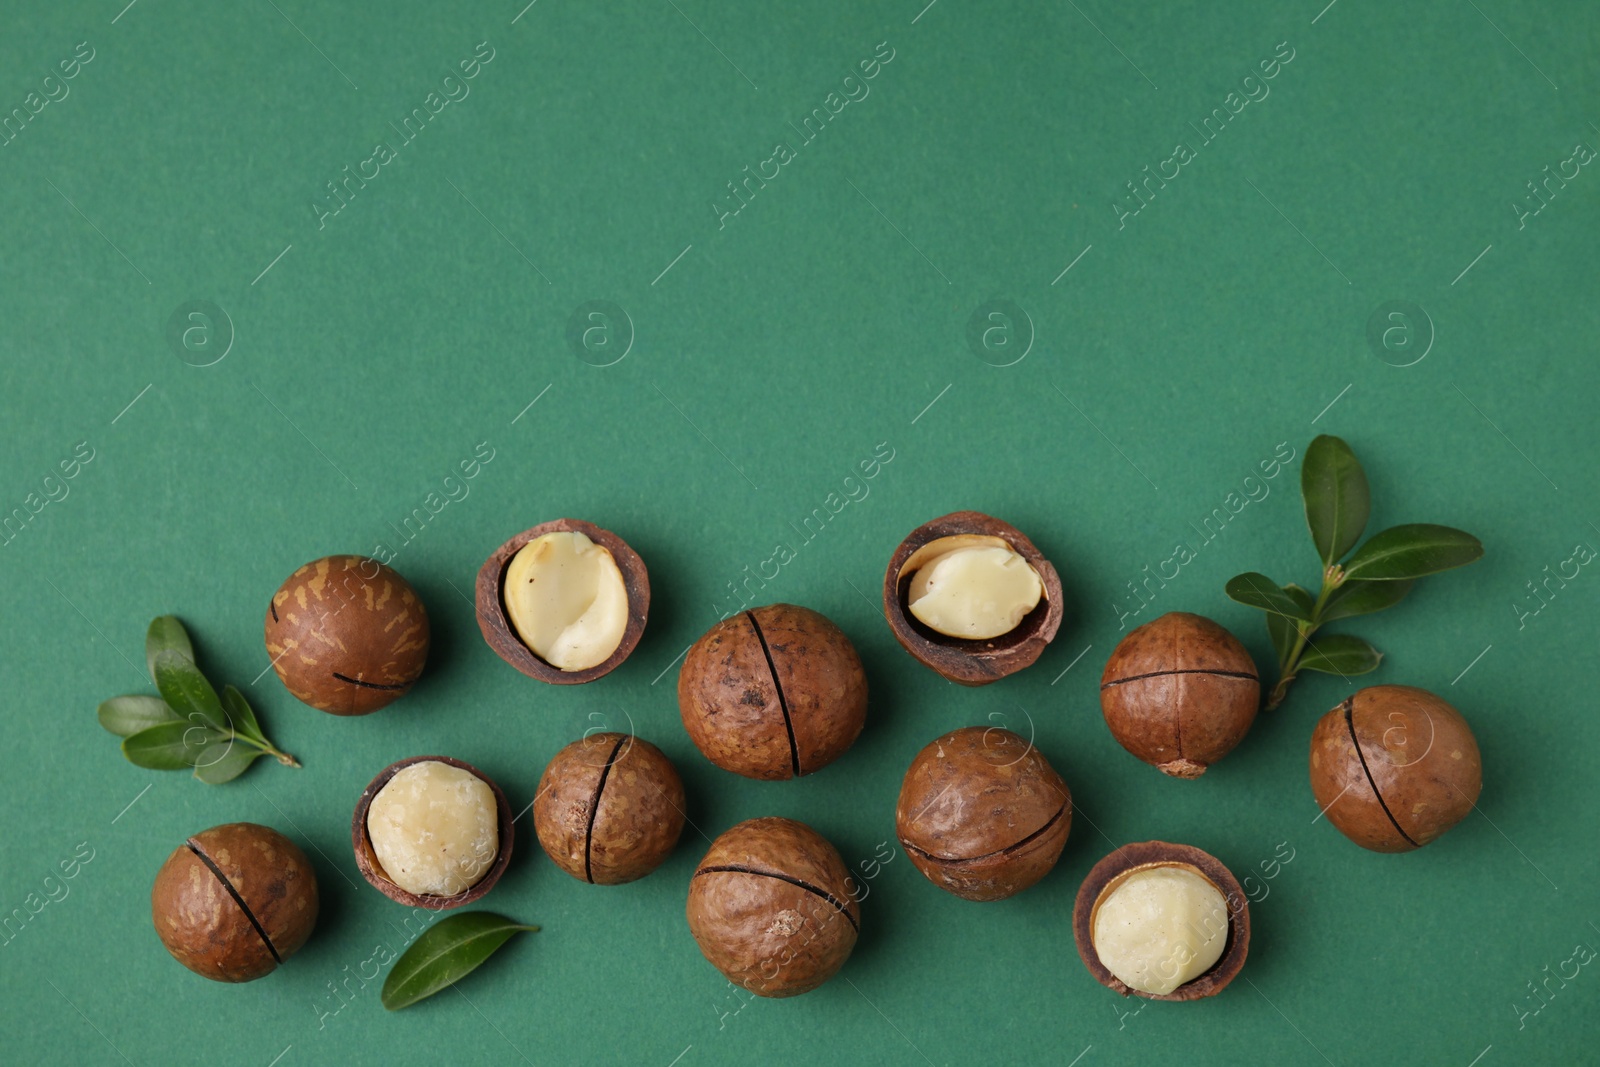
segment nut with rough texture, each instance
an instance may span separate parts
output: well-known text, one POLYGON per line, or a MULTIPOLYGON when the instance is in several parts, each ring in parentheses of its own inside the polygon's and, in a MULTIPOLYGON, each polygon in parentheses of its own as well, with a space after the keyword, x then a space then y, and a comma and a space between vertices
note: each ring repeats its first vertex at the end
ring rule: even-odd
POLYGON ((654 745, 627 734, 608 732, 589 735, 564 747, 547 765, 538 786, 533 812, 535 831, 544 850, 563 871, 580 880, 603 885, 625 884, 649 874, 667 859, 680 837, 685 821, 683 784, 669 759, 654 745))
POLYGON ((478 882, 493 864, 499 851, 496 800, 488 784, 470 771, 437 761, 421 761, 402 768, 375 795, 367 811, 368 833, 377 859, 394 883, 412 894, 450 896, 466 891, 478 882))
POLYGON ((354 555, 335 555, 313 561, 297 569, 273 595, 265 621, 265 645, 279 679, 296 698, 317 709, 340 716, 363 715, 378 710, 407 693, 422 673, 429 648, 430 629, 426 611, 410 585, 397 572, 374 560, 354 555))
POLYGON ((1236 746, 1249 731, 1258 710, 1260 695, 1259 675, 1249 653, 1233 635, 1207 617, 1174 611, 1139 627, 1122 639, 1106 664, 1101 683, 1101 704, 1106 723, 1119 743, 1134 756, 1177 778, 1195 778, 1236 746))
POLYGON ((827 618, 807 608, 780 603, 743 612, 715 624, 688 652, 678 679, 679 712, 690 737, 705 757, 724 769, 755 779, 784 779, 813 773, 839 757, 854 743, 865 722, 867 686, 861 662, 850 640, 827 618))
POLYGON ((690 929, 703 954, 727 979, 760 996, 785 997, 804 993, 822 984, 842 967, 856 944, 860 918, 854 883, 836 849, 811 828, 786 818, 762 818, 741 823, 719 836, 697 868, 690 887, 686 912, 690 929))
POLYGON ((256 824, 235 822, 197 833, 170 855, 158 873, 150 896, 155 929, 169 952, 188 969, 213 980, 233 983, 250 981, 268 974, 306 943, 316 923, 319 901, 315 875, 300 848, 275 830, 256 824))
POLYGON ((1405 852, 1427 844, 1450 829, 1473 809, 1482 787, 1481 757, 1472 731, 1458 710, 1426 690, 1406 686, 1386 685, 1363 688, 1324 716, 1313 731, 1310 755, 1310 778, 1316 802, 1332 824, 1358 845, 1378 852, 1405 852))
POLYGON ((1035 884, 1054 867, 1068 838, 1072 815, 1071 796, 1066 784, 1030 742, 1001 728, 967 727, 942 736, 924 748, 913 761, 904 778, 896 810, 896 834, 914 865, 934 884, 970 901, 1001 900, 1035 884))

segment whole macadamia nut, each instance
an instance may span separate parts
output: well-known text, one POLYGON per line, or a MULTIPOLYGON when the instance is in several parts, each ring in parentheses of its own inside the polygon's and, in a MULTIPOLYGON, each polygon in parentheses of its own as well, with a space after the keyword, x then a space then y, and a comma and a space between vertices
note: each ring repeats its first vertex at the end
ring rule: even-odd
POLYGON ((719 836, 699 865, 691 882, 686 912, 690 929, 705 958, 732 982, 765 997, 788 997, 812 990, 833 976, 844 964, 857 942, 860 918, 854 883, 837 851, 815 831, 801 823, 781 818, 762 818, 741 823, 719 836))
POLYGON ((422 673, 429 646, 430 629, 426 611, 410 585, 395 571, 372 559, 351 555, 335 555, 316 560, 297 569, 273 595, 265 621, 265 644, 277 676, 295 697, 315 708, 340 716, 364 715, 380 709, 406 693, 422 673))
POLYGON ((804 607, 780 604, 745 611, 717 623, 689 649, 678 679, 678 699, 683 722, 693 742, 710 761, 727 770, 755 779, 785 779, 813 773, 842 755, 858 737, 866 718, 867 686, 861 662, 850 640, 825 616, 804 607))
POLYGON ((1470 727, 1454 707, 1424 689, 1395 685, 1379 685, 1360 690, 1324 716, 1313 731, 1310 754, 1310 779, 1317 804, 1332 824, 1358 845, 1378 852, 1404 852, 1426 845, 1461 821, 1474 807, 1482 787, 1481 755, 1470 727))
POLYGON ((613 885, 632 881, 651 873, 672 853, 685 824, 685 797, 681 780, 669 759, 654 745, 628 734, 607 732, 589 735, 562 748, 548 764, 540 780, 533 808, 534 827, 543 849, 560 868, 577 879, 596 884, 613 885))
POLYGON ((213 980, 233 983, 250 981, 268 974, 305 944, 316 923, 319 901, 315 874, 300 849, 277 831, 257 824, 233 822, 195 834, 169 856, 156 876, 151 897, 153 923, 168 952, 188 969, 213 980))
POLYGON ((1015 733, 995 727, 968 727, 948 733, 926 746, 913 761, 904 778, 896 810, 896 834, 914 865, 933 883, 962 898, 975 901, 1002 900, 1036 883, 1054 867, 1068 838, 1072 816, 1071 795, 1065 783, 1033 745, 1015 733))
POLYGON ((1173 611, 1131 631, 1114 649, 1101 678, 1101 704, 1106 723, 1119 743, 1134 756, 1177 778, 1195 778, 1242 741, 1255 719, 1260 699, 1259 677, 1253 660, 1236 637, 1207 617, 1173 611))

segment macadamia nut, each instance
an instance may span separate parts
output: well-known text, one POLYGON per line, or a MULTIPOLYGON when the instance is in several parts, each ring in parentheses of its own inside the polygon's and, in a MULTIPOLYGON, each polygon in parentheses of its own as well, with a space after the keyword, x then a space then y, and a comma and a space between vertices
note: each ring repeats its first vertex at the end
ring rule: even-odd
POLYGON ((1156 995, 1166 994, 1210 969, 1224 953, 1229 930, 1228 912, 1222 892, 1201 873, 1187 866, 1158 866, 1133 869, 1105 892, 1095 909, 1092 926, 1094 950, 1107 970, 1133 989, 1156 995))
POLYGON ((923 624, 943 635, 972 640, 989 640, 1010 632, 1037 606, 1043 594, 1042 580, 1032 566, 1001 538, 981 535, 961 535, 937 539, 922 548, 907 564, 915 571, 908 592, 908 610, 923 624))
POLYGON ((628 598, 623 578, 611 553, 579 531, 557 531, 535 538, 519 550, 505 571, 504 601, 512 623, 521 639, 542 659, 563 671, 581 671, 604 663, 621 644, 628 622, 628 598))
POLYGON ((402 767, 374 797, 367 812, 368 832, 375 855, 390 880, 404 890, 417 895, 454 896, 474 886, 498 858, 499 842, 496 799, 489 785, 470 771, 431 760, 402 767))

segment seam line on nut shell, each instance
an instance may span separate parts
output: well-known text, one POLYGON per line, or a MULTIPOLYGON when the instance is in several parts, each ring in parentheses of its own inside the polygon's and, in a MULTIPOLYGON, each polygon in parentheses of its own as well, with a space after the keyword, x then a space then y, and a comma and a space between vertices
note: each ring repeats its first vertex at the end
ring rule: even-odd
POLYGON ((233 899, 262 940, 276 963, 281 964, 283 961, 264 929, 242 897, 216 864, 202 851, 191 842, 186 842, 186 846, 205 865, 233 899))
POLYGON ((1351 741, 1373 794, 1377 799, 1384 813, 1401 837, 1414 847, 1422 846, 1410 837, 1399 824, 1388 807, 1368 767, 1353 725, 1353 708, 1354 696, 1343 702, 1344 716, 1351 741))
POLYGON ((593 829, 604 788, 611 768, 618 758, 622 746, 628 739, 628 735, 624 735, 618 739, 601 771, 591 803, 585 837, 585 880, 593 885, 592 868, 592 851, 593 829))
POLYGON ((1101 690, 1129 682, 1150 678, 1172 675, 1179 675, 1202 674, 1247 679, 1259 682, 1259 676, 1252 673, 1202 669, 1177 669, 1151 672, 1118 679, 1102 683, 1101 690))
POLYGON ((832 894, 823 889, 797 878, 776 872, 762 870, 740 865, 715 865, 698 869, 695 873, 695 877, 709 873, 741 873, 778 879, 803 889, 826 900, 846 919, 855 930, 859 933, 859 924, 850 914, 846 906, 832 894))
POLYGON ((407 683, 395 685, 372 683, 349 677, 338 672, 333 672, 331 676, 336 679, 356 686, 378 690, 390 691, 405 690, 413 683, 407 683))
POLYGON ((944 865, 963 865, 975 863, 1016 851, 1029 844, 1046 833, 1069 809, 1071 801, 1066 801, 1040 828, 1014 843, 999 849, 976 856, 960 858, 941 856, 911 844, 902 839, 900 843, 905 848, 944 865))
POLYGON ((802 776, 797 745, 790 714, 782 686, 771 654, 759 623, 751 611, 745 612, 757 637, 768 666, 783 717, 789 743, 793 776, 798 777, 802 776))

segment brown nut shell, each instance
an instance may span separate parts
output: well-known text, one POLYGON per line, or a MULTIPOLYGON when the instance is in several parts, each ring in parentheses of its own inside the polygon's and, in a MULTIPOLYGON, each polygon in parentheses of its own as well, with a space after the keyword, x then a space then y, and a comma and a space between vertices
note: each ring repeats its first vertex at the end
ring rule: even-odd
POLYGON ((540 524, 511 537, 490 555, 478 572, 475 591, 476 617, 485 640, 501 658, 527 676, 548 683, 562 685, 582 684, 600 678, 617 668, 636 648, 647 622, 650 599, 649 574, 642 559, 617 534, 581 520, 562 518, 540 524), (515 555, 528 542, 552 532, 580 532, 610 553, 621 575, 628 600, 628 621, 619 645, 604 662, 582 670, 568 671, 555 667, 534 653, 519 637, 509 617, 503 595, 505 573, 515 555))
POLYGON ((860 918, 855 884, 836 849, 809 826, 784 818, 760 818, 741 823, 720 835, 700 863, 691 881, 686 911, 690 930, 706 959, 734 983, 763 997, 795 996, 820 986, 843 966, 857 942, 860 918))
POLYGON ((1032 665, 1055 637, 1063 617, 1062 587, 1057 572, 1028 538, 1008 523, 977 511, 958 511, 933 520, 914 530, 897 548, 886 569, 882 592, 885 617, 896 639, 912 656, 948 680, 970 686, 986 685, 1032 665), (1041 602, 1008 633, 986 640, 958 639, 932 630, 910 614, 908 592, 915 570, 906 566, 916 552, 937 539, 962 535, 1000 537, 1035 570, 1044 586, 1041 602))
POLYGON ((152 917, 157 933, 171 954, 189 970, 216 981, 237 983, 261 978, 302 947, 315 926, 319 905, 316 877, 305 856, 295 844, 269 827, 245 822, 218 826, 194 835, 171 854, 157 874, 151 893, 152 917))
POLYGON ((1196 778, 1241 741, 1254 722, 1260 699, 1259 674, 1247 650, 1230 632, 1206 617, 1173 611, 1129 632, 1112 652, 1102 676, 1101 701, 1104 717, 1115 738, 1129 753, 1176 778, 1196 778))
POLYGON ((1250 930, 1248 898, 1230 871, 1218 859, 1193 846, 1157 841, 1126 844, 1098 862, 1086 877, 1076 897, 1073 915, 1073 931, 1079 954, 1091 974, 1098 982, 1126 997, 1130 995, 1161 1001, 1188 1001, 1213 996, 1229 984, 1242 968, 1248 953, 1250 930), (1178 866, 1193 869, 1216 887, 1226 903, 1229 915, 1229 934, 1221 957, 1210 969, 1166 994, 1150 994, 1127 986, 1103 965, 1093 944, 1093 920, 1100 901, 1128 875, 1137 870, 1162 866, 1178 866))
POLYGON ((1379 852, 1406 852, 1430 843, 1470 813, 1482 789, 1481 755, 1471 729, 1458 711, 1442 699, 1420 688, 1383 684, 1362 689, 1322 717, 1312 735, 1309 773, 1315 800, 1330 822, 1358 845, 1379 852))
POLYGON ((678 677, 678 701, 684 726, 699 750, 716 765, 747 777, 769 781, 811 774, 835 760, 854 743, 865 723, 868 684, 858 655, 847 636, 824 615, 800 606, 777 604, 742 612, 717 623, 690 648, 678 677))
POLYGON ((264 621, 265 645, 277 676, 295 697, 314 708, 340 716, 366 715, 387 705, 408 692, 424 670, 430 639, 428 614, 411 586, 396 571, 370 558, 352 555, 333 555, 307 563, 291 574, 273 595, 264 621))
POLYGON ((351 823, 352 843, 358 870, 370 884, 391 899, 406 906, 442 910, 453 909, 476 901, 489 891, 503 874, 509 862, 514 842, 514 823, 510 805, 500 787, 485 774, 470 764, 450 757, 435 755, 420 755, 398 761, 385 768, 369 784, 358 799, 351 823), (398 771, 418 762, 438 762, 470 772, 488 785, 495 798, 498 824, 498 853, 495 861, 478 882, 462 892, 451 896, 424 895, 409 892, 391 881, 377 857, 371 841, 367 823, 368 812, 374 798, 398 771))
POLYGON ((1035 884, 1054 867, 1069 835, 1072 816, 1071 794, 1063 780, 1031 743, 1009 730, 973 726, 956 730, 937 739, 917 754, 905 776, 896 809, 896 834, 915 866, 936 885, 966 900, 987 901, 1003 899, 1035 884))
POLYGON ((685 796, 681 780, 669 759, 654 745, 628 734, 607 732, 589 735, 564 747, 548 764, 540 780, 533 808, 534 826, 541 845, 556 865, 573 877, 595 884, 612 885, 633 881, 654 871, 673 852, 685 823, 685 796))

